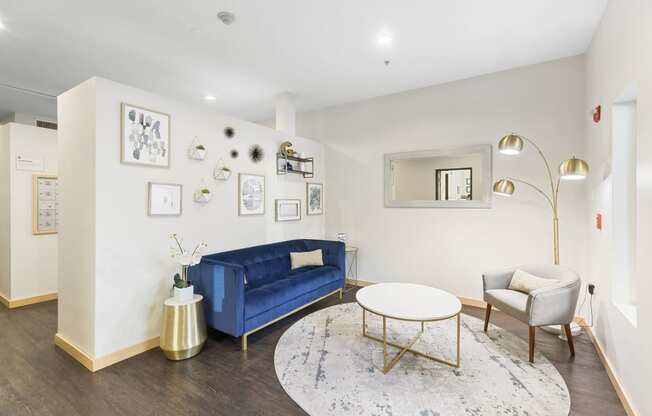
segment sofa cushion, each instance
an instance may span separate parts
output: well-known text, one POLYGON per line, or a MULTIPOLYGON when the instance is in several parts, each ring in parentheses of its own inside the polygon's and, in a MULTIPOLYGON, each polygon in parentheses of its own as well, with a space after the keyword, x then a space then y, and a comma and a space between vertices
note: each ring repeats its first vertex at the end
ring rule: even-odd
POLYGON ((313 251, 295 252, 290 252, 290 257, 291 269, 293 270, 301 268, 308 266, 324 266, 323 260, 322 249, 318 249, 313 251))
POLYGON ((341 279, 341 273, 338 268, 331 266, 324 266, 320 267, 306 267, 301 269, 297 269, 290 273, 272 280, 268 280, 264 283, 251 285, 245 290, 245 319, 248 319, 266 311, 276 307, 297 297, 328 284, 341 279))
POLYGON ((527 307, 528 295, 517 291, 506 289, 494 289, 485 291, 484 296, 485 301, 512 316, 526 323, 528 322, 527 307))

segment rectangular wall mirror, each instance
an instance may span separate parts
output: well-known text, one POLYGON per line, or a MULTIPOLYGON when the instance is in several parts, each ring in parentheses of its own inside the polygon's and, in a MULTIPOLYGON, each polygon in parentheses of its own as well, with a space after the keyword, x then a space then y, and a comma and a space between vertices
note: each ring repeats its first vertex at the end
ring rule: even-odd
POLYGON ((491 208, 492 164, 491 145, 478 145, 450 149, 430 150, 385 154, 385 206, 390 207, 472 208, 491 208))

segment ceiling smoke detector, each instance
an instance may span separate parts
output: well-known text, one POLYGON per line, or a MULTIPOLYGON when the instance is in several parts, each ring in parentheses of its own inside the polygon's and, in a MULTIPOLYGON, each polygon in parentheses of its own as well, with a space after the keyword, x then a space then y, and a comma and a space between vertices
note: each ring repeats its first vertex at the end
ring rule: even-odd
POLYGON ((235 20, 235 16, 233 13, 226 11, 222 11, 217 14, 217 16, 220 21, 226 25, 228 25, 232 24, 235 20))

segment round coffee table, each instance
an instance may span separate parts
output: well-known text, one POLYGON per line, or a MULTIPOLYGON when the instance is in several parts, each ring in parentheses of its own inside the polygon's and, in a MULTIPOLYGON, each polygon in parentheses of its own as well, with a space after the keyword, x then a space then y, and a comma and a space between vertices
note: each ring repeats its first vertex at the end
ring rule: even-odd
POLYGON ((460 314, 462 306, 458 298, 451 294, 442 290, 423 285, 406 283, 379 283, 360 289, 356 294, 356 299, 363 311, 362 333, 365 337, 383 343, 384 363, 383 371, 385 374, 391 370, 406 352, 457 368, 460 368, 460 314), (456 362, 452 362, 423 353, 411 348, 425 331, 425 322, 439 321, 448 319, 456 317, 457 329, 456 362), (417 322, 421 322, 421 329, 407 345, 401 345, 387 340, 387 319, 392 319, 417 322), (368 334, 366 330, 366 311, 382 317, 383 327, 383 335, 382 339, 368 334), (401 349, 390 361, 387 352, 387 345, 401 349))

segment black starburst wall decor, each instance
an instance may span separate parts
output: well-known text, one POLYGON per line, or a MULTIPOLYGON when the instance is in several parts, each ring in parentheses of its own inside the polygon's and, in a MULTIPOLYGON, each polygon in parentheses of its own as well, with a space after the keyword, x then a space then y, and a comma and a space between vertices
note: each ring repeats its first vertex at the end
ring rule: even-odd
POLYGON ((261 162, 264 156, 264 151, 260 145, 254 144, 249 149, 249 156, 252 162, 256 163, 261 162))
POLYGON ((233 127, 225 127, 224 131, 224 135, 228 138, 230 139, 234 137, 235 135, 235 131, 233 127))
POLYGON ((236 149, 232 149, 230 152, 230 154, 231 158, 235 159, 238 158, 239 154, 239 151, 236 149))

